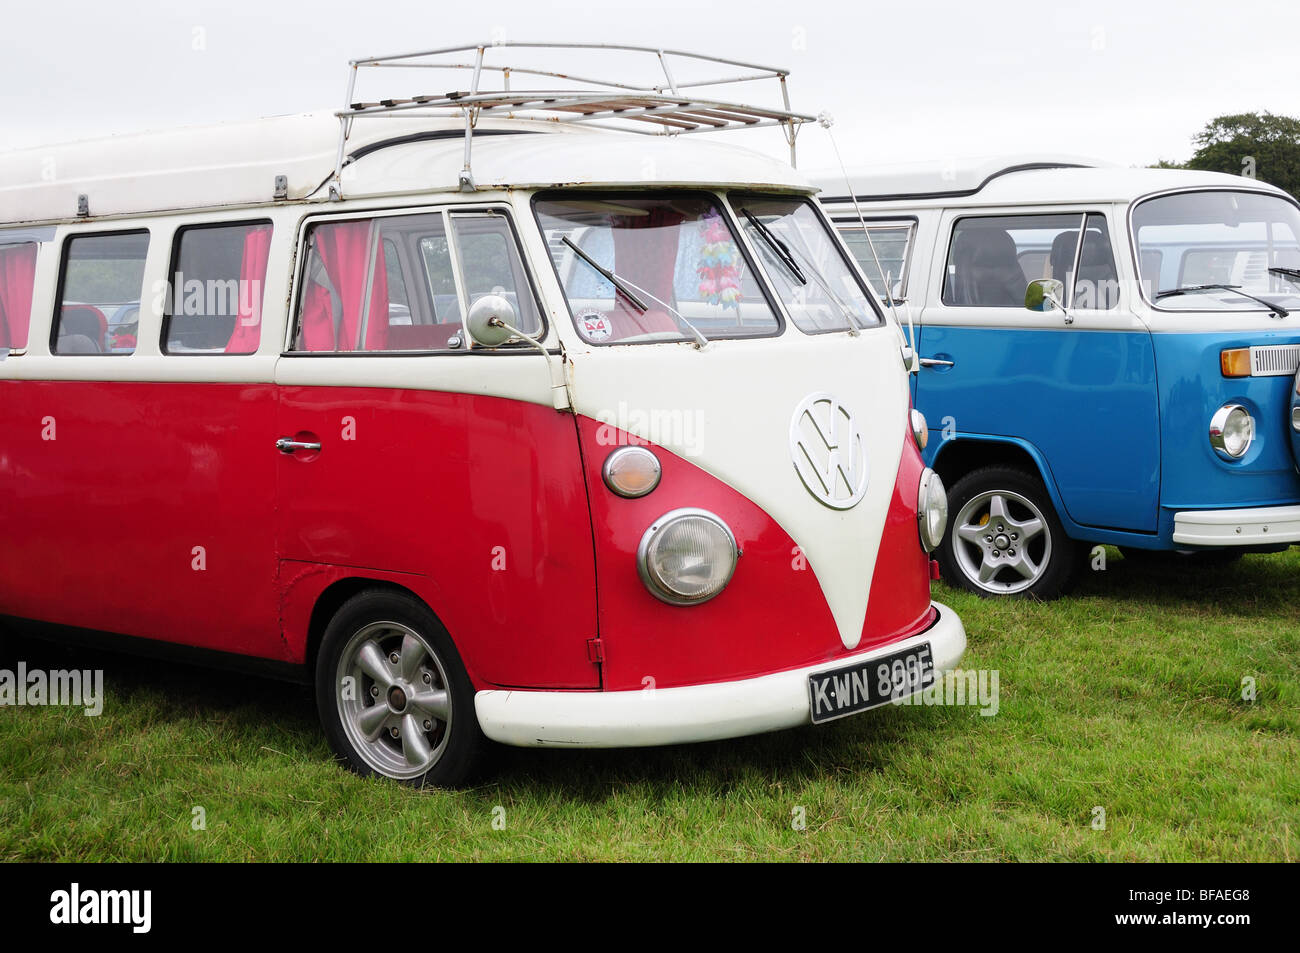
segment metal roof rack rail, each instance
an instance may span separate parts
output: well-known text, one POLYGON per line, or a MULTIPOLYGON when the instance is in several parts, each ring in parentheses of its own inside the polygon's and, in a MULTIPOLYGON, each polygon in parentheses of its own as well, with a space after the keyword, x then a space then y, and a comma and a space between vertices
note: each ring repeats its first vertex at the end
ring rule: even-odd
POLYGON ((338 113, 340 131, 336 163, 329 187, 330 200, 342 199, 341 174, 348 160, 347 146, 355 120, 375 117, 462 116, 464 123, 464 163, 458 179, 461 191, 473 191, 472 154, 473 131, 480 117, 489 116, 567 123, 587 123, 650 135, 675 135, 780 125, 789 146, 792 166, 796 162, 795 142, 799 127, 817 117, 791 112, 786 80, 789 70, 665 48, 586 43, 515 43, 497 42, 351 60, 345 105, 338 113), (663 74, 663 83, 637 83, 563 73, 534 66, 490 62, 501 49, 542 51, 597 50, 636 55, 663 74), (354 101, 359 70, 373 68, 448 70, 470 75, 468 89, 362 102, 354 101), (781 106, 767 107, 697 96, 694 91, 709 87, 756 82, 775 79, 780 86, 781 106), (677 81, 673 68, 689 62, 720 65, 740 70, 723 76, 677 81), (550 89, 512 89, 512 78, 520 75, 561 81, 550 89), (500 74, 501 84, 484 84, 487 75, 500 74))

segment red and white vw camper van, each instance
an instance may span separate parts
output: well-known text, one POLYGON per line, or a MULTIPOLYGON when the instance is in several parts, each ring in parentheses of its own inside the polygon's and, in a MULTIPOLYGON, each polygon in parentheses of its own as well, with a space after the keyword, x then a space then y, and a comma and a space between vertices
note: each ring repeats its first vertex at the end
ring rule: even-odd
POLYGON ((958 616, 930 600, 931 558, 947 519, 943 485, 921 462, 925 424, 910 413, 899 331, 880 314, 844 247, 793 166, 689 133, 768 125, 793 134, 806 115, 702 97, 688 68, 734 69, 725 81, 785 81, 785 72, 659 50, 617 49, 663 69, 660 83, 600 82, 497 60, 505 53, 576 57, 592 50, 484 46, 354 62, 342 112, 128 137, 0 157, 0 614, 63 635, 170 643, 314 679, 323 726, 340 759, 356 770, 417 783, 455 784, 471 770, 485 739, 532 746, 631 746, 718 739, 829 720, 912 694, 959 661, 966 641, 958 616), (358 72, 395 65, 448 67, 463 90, 357 102, 358 72))

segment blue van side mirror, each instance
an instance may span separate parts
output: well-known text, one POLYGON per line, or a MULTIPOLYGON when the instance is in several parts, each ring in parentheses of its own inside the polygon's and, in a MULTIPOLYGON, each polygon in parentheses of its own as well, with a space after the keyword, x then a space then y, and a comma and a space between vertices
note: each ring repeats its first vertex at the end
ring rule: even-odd
POLYGON ((1025 295, 1025 307, 1029 310, 1042 313, 1056 309, 1065 310, 1062 302, 1064 295, 1064 286, 1061 281, 1054 279, 1037 279, 1029 283, 1025 295))

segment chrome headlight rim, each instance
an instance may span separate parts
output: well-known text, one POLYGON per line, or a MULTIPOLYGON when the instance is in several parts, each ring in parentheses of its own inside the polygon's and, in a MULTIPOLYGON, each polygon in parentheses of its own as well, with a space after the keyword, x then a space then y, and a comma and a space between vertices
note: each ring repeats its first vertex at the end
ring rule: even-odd
POLYGON ((1209 441, 1216 454, 1222 459, 1229 462, 1237 462, 1247 454, 1254 442, 1256 433, 1255 421, 1248 408, 1238 403, 1226 403, 1213 414, 1209 427, 1209 441), (1244 415, 1249 424, 1249 434, 1238 451, 1234 453, 1229 444, 1227 429, 1230 419, 1237 413, 1244 415))
POLYGON ((917 510, 918 530, 922 547, 928 553, 934 552, 939 546, 947 529, 948 511, 948 502, 945 488, 939 474, 927 467, 922 473, 919 485, 917 510), (934 509, 941 511, 936 530, 931 524, 931 516, 934 509))
POLYGON ((912 434, 919 450, 924 450, 928 443, 929 432, 928 423, 922 413, 913 407, 908 415, 912 434))
POLYGON ((637 549, 637 569, 642 582, 651 594, 667 604, 679 607, 701 605, 720 595, 726 589, 734 575, 741 553, 734 534, 726 522, 715 513, 697 507, 682 507, 667 512, 659 517, 645 530, 637 549), (654 539, 671 525, 684 518, 701 518, 713 523, 722 530, 729 545, 728 557, 730 565, 725 577, 713 592, 698 597, 687 597, 666 587, 651 570, 649 562, 650 548, 654 539))
POLYGON ((617 448, 608 454, 602 466, 602 478, 607 488, 617 496, 627 499, 637 499, 646 496, 657 488, 662 478, 662 466, 657 456, 647 448, 636 444, 617 448), (613 474, 618 463, 633 457, 647 460, 653 473, 653 479, 649 486, 639 491, 629 491, 619 486, 613 474))

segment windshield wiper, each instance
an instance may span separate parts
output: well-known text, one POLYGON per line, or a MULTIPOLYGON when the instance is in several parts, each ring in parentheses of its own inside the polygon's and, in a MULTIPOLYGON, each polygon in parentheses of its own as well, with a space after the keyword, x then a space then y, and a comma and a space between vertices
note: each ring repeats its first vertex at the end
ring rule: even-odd
POLYGON ((1286 278, 1300 287, 1300 270, 1280 267, 1271 267, 1266 270, 1271 274, 1286 278))
POLYGON ((746 209, 741 212, 758 233, 801 285, 807 285, 807 279, 796 262, 788 246, 778 237, 760 220, 746 209))
POLYGON ((561 241, 572 249, 579 257, 604 278, 640 312, 644 313, 649 309, 633 292, 626 283, 611 271, 603 267, 566 236, 561 241))
POLYGON ((1219 290, 1228 291, 1252 300, 1266 307, 1278 317, 1286 317, 1290 315, 1290 311, 1275 303, 1240 290, 1240 285, 1216 284, 1205 284, 1182 287, 1158 292, 1154 297, 1154 301, 1167 297, 1205 291, 1219 290))
MULTIPOLYGON (((748 210, 741 210, 743 214, 802 285, 807 285, 807 278, 795 258, 796 253, 748 210)), ((863 326, 851 309, 835 291, 817 267, 800 251, 799 256, 819 287, 841 311, 853 333, 861 330, 863 326)))
POLYGON ((600 274, 640 312, 644 314, 649 309, 633 291, 640 292, 661 306, 690 331, 695 340, 696 348, 703 348, 709 340, 687 319, 676 309, 645 289, 640 287, 600 265, 566 236, 561 241, 568 246, 585 262, 600 274))

